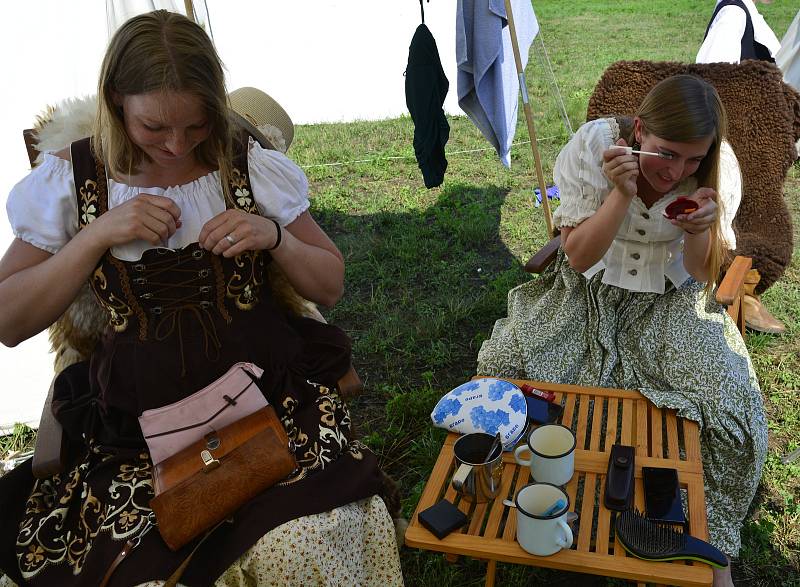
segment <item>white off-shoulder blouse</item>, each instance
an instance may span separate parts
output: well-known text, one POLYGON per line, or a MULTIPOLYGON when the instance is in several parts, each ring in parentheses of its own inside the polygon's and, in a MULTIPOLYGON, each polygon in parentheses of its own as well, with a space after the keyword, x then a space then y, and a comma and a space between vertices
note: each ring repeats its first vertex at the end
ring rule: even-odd
MULTIPOLYGON (((46 152, 43 161, 13 188, 7 200, 7 212, 15 236, 36 247, 54 254, 78 232, 78 210, 71 162, 46 152)), ((309 208, 307 177, 294 162, 278 151, 264 149, 251 139, 248 149, 248 166, 253 195, 262 215, 273 218, 284 227, 309 208)), ((166 188, 156 187, 134 187, 109 179, 108 209, 120 205, 142 193, 164 196, 173 200, 181 210, 181 225, 163 246, 178 249, 197 241, 200 231, 206 222, 225 210, 219 172, 215 171, 186 184, 166 188)), ((135 261, 141 258, 142 253, 153 246, 145 241, 133 241, 121 246, 113 247, 111 252, 115 257, 127 261, 135 261)), ((81 210, 80 214, 96 214, 96 210, 81 210)))
MULTIPOLYGON (((683 231, 663 218, 664 209, 679 196, 690 196, 697 188, 697 180, 690 176, 648 208, 638 196, 633 198, 614 240, 602 259, 583 274, 588 278, 605 269, 602 279, 603 283, 635 291, 661 293, 665 292, 665 276, 678 288, 690 277, 683 264, 683 231)), ((553 222, 556 227, 574 227, 594 214, 614 186, 602 171, 603 152, 619 139, 619 130, 616 120, 609 118, 591 121, 581 126, 570 141, 558 155, 554 169, 554 179, 559 188, 561 202, 554 214, 553 222)), ((723 140, 721 151, 719 190, 722 210, 721 217, 724 238, 729 249, 734 249, 737 244, 732 224, 741 199, 741 178, 738 162, 730 145, 723 140)))

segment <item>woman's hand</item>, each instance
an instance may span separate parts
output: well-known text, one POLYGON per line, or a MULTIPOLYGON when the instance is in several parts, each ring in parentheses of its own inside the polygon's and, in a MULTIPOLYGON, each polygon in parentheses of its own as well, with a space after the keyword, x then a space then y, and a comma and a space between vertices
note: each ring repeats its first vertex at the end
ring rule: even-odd
POLYGON ((207 222, 201 230, 198 241, 203 248, 217 255, 221 254, 225 257, 232 257, 248 250, 261 250, 273 248, 278 238, 277 228, 271 219, 234 209, 230 209, 219 214, 207 222))
POLYGON ((181 225, 180 217, 181 211, 174 201, 166 197, 143 193, 95 218, 86 228, 98 241, 103 250, 137 240, 143 240, 157 246, 163 246, 181 225))
MULTIPOLYGON (((611 181, 622 194, 631 199, 638 194, 637 182, 639 171, 639 165, 637 157, 631 154, 630 155, 612 145, 602 153, 604 161, 602 169, 607 178, 611 181)), ((619 138, 616 143, 617 146, 627 147, 626 140, 619 138)))
POLYGON ((674 219, 669 220, 673 225, 677 226, 686 232, 693 235, 699 234, 709 229, 716 220, 719 210, 716 200, 718 196, 716 191, 707 187, 701 187, 687 198, 696 201, 700 208, 688 214, 680 214, 674 219))

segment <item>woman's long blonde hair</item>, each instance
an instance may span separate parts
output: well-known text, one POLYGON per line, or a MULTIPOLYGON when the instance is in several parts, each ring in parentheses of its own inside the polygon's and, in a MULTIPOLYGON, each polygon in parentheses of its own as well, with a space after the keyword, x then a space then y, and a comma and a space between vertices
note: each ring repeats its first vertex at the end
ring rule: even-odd
MULTIPOLYGON (((700 187, 709 187, 718 192, 721 143, 727 132, 727 115, 719 96, 713 86, 698 77, 690 75, 676 75, 665 79, 654 86, 644 99, 635 115, 641 119, 646 131, 664 140, 676 142, 688 142, 713 137, 712 145, 694 175, 700 187)), ((723 203, 718 196, 717 203, 719 210, 716 220, 710 229, 709 278, 705 290, 708 295, 712 292, 723 265, 729 254, 722 236, 720 219, 723 212, 723 203)), ((625 137, 630 146, 636 141, 631 127, 629 136, 625 137)))
POLYGON ((133 17, 122 25, 111 39, 102 64, 98 85, 98 107, 93 132, 93 147, 98 158, 102 159, 114 176, 135 175, 146 156, 130 139, 125 129, 123 108, 115 103, 115 96, 135 95, 161 91, 184 92, 198 97, 205 107, 209 125, 209 137, 195 148, 195 155, 199 163, 210 169, 219 169, 224 193, 229 199, 229 180, 231 173, 232 141, 223 68, 222 63, 209 37, 201 27, 183 15, 160 9, 133 17))

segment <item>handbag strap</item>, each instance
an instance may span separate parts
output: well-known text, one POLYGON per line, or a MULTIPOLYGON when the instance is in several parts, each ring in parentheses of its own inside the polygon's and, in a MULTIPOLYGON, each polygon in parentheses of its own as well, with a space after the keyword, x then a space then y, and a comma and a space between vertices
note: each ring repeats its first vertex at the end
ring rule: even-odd
POLYGON ((223 519, 208 531, 196 545, 189 554, 169 577, 164 584, 163 587, 176 587, 179 581, 193 556, 199 548, 213 532, 223 524, 229 521, 228 519, 223 519))
POLYGON ((147 515, 147 524, 133 537, 127 540, 119 554, 115 557, 100 583, 100 587, 106 587, 114 572, 118 567, 128 556, 131 552, 137 548, 145 534, 157 525, 154 512, 150 511, 147 515))
MULTIPOLYGON (((142 538, 147 531, 156 524, 150 523, 145 529, 135 537, 127 541, 118 555, 115 557, 100 583, 100 587, 107 587, 112 575, 118 567, 140 543, 142 538)), ((186 569, 194 554, 212 533, 224 523, 233 520, 223 519, 210 529, 205 534, 198 542, 187 556, 165 582, 163 587, 176 587, 179 581, 186 569)))

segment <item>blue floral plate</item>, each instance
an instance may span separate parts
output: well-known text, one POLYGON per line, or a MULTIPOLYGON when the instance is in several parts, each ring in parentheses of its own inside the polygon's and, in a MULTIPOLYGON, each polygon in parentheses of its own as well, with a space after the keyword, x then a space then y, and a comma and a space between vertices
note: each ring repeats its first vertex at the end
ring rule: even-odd
POLYGON ((523 393, 516 385, 504 380, 493 378, 482 378, 467 382, 455 388, 440 399, 431 414, 431 418, 434 425, 457 433, 483 432, 494 435, 500 430, 503 445, 506 450, 511 449, 525 432, 527 423, 527 405, 523 393))

